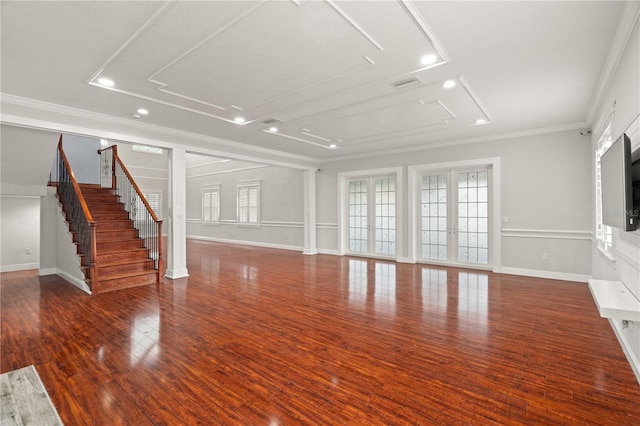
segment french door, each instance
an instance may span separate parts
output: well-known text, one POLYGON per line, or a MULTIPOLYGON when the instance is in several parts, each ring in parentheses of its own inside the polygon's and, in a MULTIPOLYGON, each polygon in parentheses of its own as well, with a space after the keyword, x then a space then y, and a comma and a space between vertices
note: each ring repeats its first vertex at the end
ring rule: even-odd
POLYGON ((351 179, 347 182, 348 212, 348 252, 354 254, 372 255, 383 257, 395 257, 396 253, 396 176, 378 176, 377 177, 355 178, 351 179))
POLYGON ((474 265, 480 267, 489 265, 491 260, 490 241, 490 228, 491 170, 487 168, 475 168, 473 169, 457 169, 435 172, 423 172, 419 177, 419 238, 418 257, 420 261, 451 264, 474 265))

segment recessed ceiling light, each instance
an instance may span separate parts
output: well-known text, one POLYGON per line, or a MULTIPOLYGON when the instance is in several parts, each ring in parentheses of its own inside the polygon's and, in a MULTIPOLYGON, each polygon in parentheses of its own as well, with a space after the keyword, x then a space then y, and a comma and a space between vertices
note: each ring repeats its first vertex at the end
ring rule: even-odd
POLYGON ((276 127, 270 127, 268 130, 273 133, 278 132, 278 128, 276 127))
POLYGON ((442 85, 443 88, 448 89, 452 88, 456 86, 456 81, 454 80, 446 80, 442 85))
POLYGON ((245 122, 245 119, 242 117, 235 117, 234 120, 236 123, 241 124, 245 122))
POLYGON ((133 114, 132 117, 136 119, 140 119, 141 117, 141 116, 137 114, 133 114))
POLYGON ((336 149, 337 147, 337 145, 335 144, 330 144, 329 147, 331 149, 336 149))
POLYGON ((142 115, 146 115, 150 112, 149 111, 143 108, 139 108, 137 111, 138 114, 142 115))
POLYGON ((106 87, 113 87, 115 84, 113 80, 106 78, 99 78, 98 81, 99 84, 106 87))
POLYGON ((487 120, 483 118, 480 118, 474 121, 475 124, 483 124, 487 122, 487 120))
POLYGON ((436 62, 437 60, 437 56, 433 54, 429 54, 424 56, 420 59, 421 64, 424 65, 430 65, 436 62))

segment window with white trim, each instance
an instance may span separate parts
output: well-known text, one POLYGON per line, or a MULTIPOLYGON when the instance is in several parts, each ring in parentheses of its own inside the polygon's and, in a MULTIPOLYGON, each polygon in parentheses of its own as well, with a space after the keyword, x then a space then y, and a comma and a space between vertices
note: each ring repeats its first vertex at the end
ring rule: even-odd
POLYGON ((203 223, 207 223, 218 224, 220 221, 220 185, 212 185, 214 186, 209 186, 202 189, 202 219, 203 223))
POLYGON ((237 184, 237 224, 240 225, 260 226, 260 189, 261 183, 258 179, 257 181, 243 182, 237 184))
POLYGON ((610 120, 598 141, 597 148, 595 154, 595 188, 596 192, 595 196, 596 202, 596 241, 599 248, 609 256, 613 256, 613 228, 603 223, 602 193, 601 182, 601 157, 613 143, 611 131, 611 122, 610 120))
MULTIPOLYGON (((142 191, 142 195, 146 198, 147 202, 155 214, 160 220, 162 219, 161 212, 161 191, 142 191)), ((138 205, 137 207, 141 212, 147 210, 142 200, 138 200, 138 205)))

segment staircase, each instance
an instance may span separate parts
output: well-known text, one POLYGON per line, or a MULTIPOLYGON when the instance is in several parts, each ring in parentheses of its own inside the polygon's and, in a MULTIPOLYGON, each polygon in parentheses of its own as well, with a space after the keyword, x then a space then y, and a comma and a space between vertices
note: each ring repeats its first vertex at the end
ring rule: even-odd
POLYGON ((57 194, 76 248, 85 281, 93 294, 161 282, 164 269, 162 241, 162 222, 158 219, 130 174, 118 156, 116 145, 98 151, 96 155, 100 155, 100 170, 96 171, 101 176, 102 184, 78 184, 63 149, 61 136, 58 146, 55 180, 50 179, 50 184, 57 187, 57 194))
POLYGON ((96 185, 79 185, 93 219, 97 222, 96 231, 96 268, 99 279, 97 289, 92 281, 90 268, 83 267, 88 284, 93 292, 97 293, 148 284, 155 283, 157 274, 148 249, 144 247, 144 242, 139 236, 139 231, 134 228, 134 224, 118 197, 111 188, 102 188, 96 185))

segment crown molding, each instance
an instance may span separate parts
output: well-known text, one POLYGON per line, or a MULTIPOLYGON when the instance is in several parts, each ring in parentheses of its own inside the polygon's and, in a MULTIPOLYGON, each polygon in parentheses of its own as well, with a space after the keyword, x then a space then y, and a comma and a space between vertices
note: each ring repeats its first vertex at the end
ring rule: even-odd
POLYGON ((640 15, 640 2, 636 1, 626 1, 619 22, 617 26, 617 30, 611 45, 596 86, 596 89, 591 100, 586 118, 586 122, 590 124, 594 121, 597 112, 601 109, 605 94, 611 83, 635 25, 640 15))
POLYGON ((318 162, 315 158, 294 154, 246 144, 239 142, 122 118, 81 109, 0 92, 0 99, 3 111, 0 115, 0 123, 60 132, 66 132, 98 137, 106 139, 116 139, 129 142, 137 142, 167 148, 182 146, 192 152, 233 158, 255 162, 259 162, 297 168, 315 168, 318 162), (5 114, 5 105, 12 105, 44 112, 64 115, 73 119, 85 119, 120 127, 116 131, 87 127, 83 124, 77 125, 73 122, 61 123, 50 121, 36 116, 5 114), (138 137, 126 133, 127 128, 153 134, 153 136, 138 137), (199 143, 213 144, 212 149, 205 149, 189 143, 199 143), (252 153, 250 155, 234 153, 234 149, 252 153), (176 142, 174 138, 185 141, 186 143, 176 142))
POLYGON ((477 137, 458 140, 444 140, 428 144, 414 145, 403 148, 390 149, 370 152, 366 153, 325 158, 320 161, 321 165, 328 163, 348 160, 361 159, 379 156, 386 156, 396 154, 417 152, 446 147, 450 147, 480 143, 492 142, 507 139, 518 138, 537 135, 567 131, 582 130, 589 126, 584 122, 578 122, 554 126, 510 132, 493 134, 477 137))

